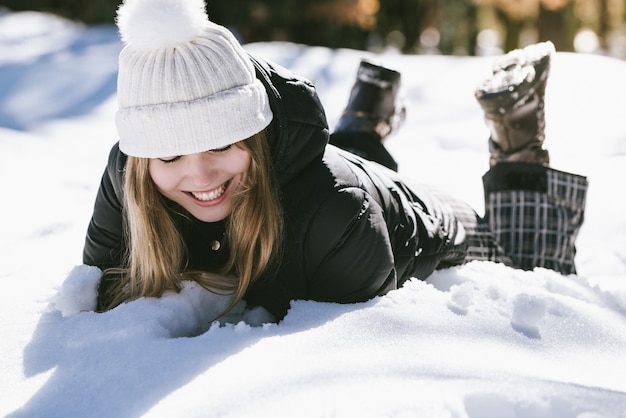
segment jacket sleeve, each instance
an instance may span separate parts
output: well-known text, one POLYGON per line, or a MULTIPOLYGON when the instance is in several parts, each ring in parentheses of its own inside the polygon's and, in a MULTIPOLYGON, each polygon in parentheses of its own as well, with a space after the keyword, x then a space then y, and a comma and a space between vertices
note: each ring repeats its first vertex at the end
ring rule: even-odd
POLYGON ((88 226, 83 253, 83 264, 96 266, 103 270, 114 267, 121 267, 124 250, 122 203, 123 197, 122 180, 126 157, 119 149, 117 143, 111 150, 107 166, 102 178, 100 186, 96 196, 92 217, 88 226))
POLYGON ((397 287, 397 280, 392 249, 381 207, 363 190, 356 188, 347 188, 340 191, 319 208, 308 229, 304 257, 308 274, 306 291, 311 299, 344 303, 361 302, 385 293, 397 287))

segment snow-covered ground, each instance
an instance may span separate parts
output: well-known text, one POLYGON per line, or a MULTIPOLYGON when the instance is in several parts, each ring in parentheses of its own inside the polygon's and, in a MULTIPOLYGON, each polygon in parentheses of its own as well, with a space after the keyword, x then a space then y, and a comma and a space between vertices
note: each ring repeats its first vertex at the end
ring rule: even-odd
MULTIPOLYGON (((555 59, 547 93, 547 141, 554 167, 588 176, 590 183, 586 221, 578 240, 578 276, 563 277, 546 269, 524 272, 489 263, 476 263, 435 273, 427 282, 412 281, 402 289, 362 304, 348 305, 295 301, 283 323, 253 327, 243 324, 209 327, 200 308, 206 295, 195 286, 188 286, 181 294, 129 303, 103 315, 87 312, 63 316, 53 301, 68 276, 86 278, 93 272, 80 265, 84 234, 109 148, 117 140, 114 125, 116 64, 120 46, 114 26, 84 27, 36 13, 0 14, 0 187, 3 192, 0 221, 0 335, 0 415, 12 417, 190 417, 550 417, 626 417, 626 120, 626 62, 603 57, 559 53, 555 59)), ((376 58, 403 72, 409 115, 405 128, 387 142, 405 173, 447 189, 483 211, 481 177, 487 166, 487 131, 473 93, 474 86, 489 72, 492 57, 401 56, 390 52, 376 58)), ((310 77, 317 85, 332 127, 346 102, 362 52, 270 43, 248 45, 247 49, 310 77)))

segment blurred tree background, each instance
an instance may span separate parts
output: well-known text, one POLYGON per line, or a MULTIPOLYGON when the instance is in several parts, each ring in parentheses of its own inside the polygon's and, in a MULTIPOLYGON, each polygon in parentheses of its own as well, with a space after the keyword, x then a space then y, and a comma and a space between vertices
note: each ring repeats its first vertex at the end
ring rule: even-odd
MULTIPOLYGON (((284 41, 335 48, 351 48, 378 51, 393 48, 405 53, 428 53, 481 55, 505 52, 538 41, 551 40, 559 51, 576 51, 602 53, 626 59, 626 0, 237 0, 233 1, 209 0, 207 8, 211 20, 228 27, 245 43, 263 41, 284 41)), ((16 11, 27 10, 46 11, 89 24, 112 23, 120 0, 0 0, 0 6, 16 11)))

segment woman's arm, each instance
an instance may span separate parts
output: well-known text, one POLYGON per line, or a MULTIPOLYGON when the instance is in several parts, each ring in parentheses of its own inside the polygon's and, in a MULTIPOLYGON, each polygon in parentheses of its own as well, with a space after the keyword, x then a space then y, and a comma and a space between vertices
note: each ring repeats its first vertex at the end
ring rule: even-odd
POLYGON ((397 280, 393 252, 381 207, 364 191, 358 188, 347 188, 340 191, 329 201, 322 205, 309 226, 305 247, 305 270, 310 273, 307 282, 307 292, 310 298, 317 300, 344 303, 362 302, 397 288, 397 280))

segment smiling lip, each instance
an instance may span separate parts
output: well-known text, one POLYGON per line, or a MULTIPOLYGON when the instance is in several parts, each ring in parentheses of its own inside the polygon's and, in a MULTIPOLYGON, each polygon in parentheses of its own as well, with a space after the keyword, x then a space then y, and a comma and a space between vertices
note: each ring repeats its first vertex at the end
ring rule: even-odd
POLYGON ((207 204, 212 203, 219 203, 220 199, 224 194, 230 184, 230 180, 223 184, 219 187, 209 191, 197 192, 187 192, 196 202, 201 203, 207 204))

